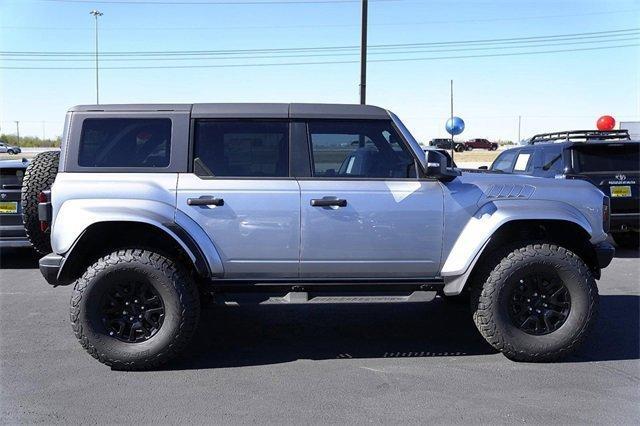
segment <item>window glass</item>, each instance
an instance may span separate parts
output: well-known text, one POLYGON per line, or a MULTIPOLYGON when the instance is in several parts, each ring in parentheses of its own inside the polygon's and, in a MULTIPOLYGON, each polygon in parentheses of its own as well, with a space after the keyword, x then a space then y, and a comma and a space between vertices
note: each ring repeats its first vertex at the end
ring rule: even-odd
POLYGON ((323 177, 358 178, 400 178, 415 177, 415 164, 413 158, 399 138, 395 130, 389 121, 378 120, 374 121, 358 120, 359 121, 313 121, 309 123, 309 131, 312 149, 314 176, 323 177))
POLYGON ((523 172, 527 170, 527 168, 531 154, 530 152, 522 152, 518 155, 514 168, 514 172, 523 172))
POLYGON ((605 172, 638 171, 640 162, 640 144, 629 142, 628 143, 614 144, 608 145, 604 144, 598 145, 587 145, 573 147, 577 152, 577 168, 579 172, 605 172))
POLYGON ((514 161, 517 151, 506 151, 499 156, 494 162, 491 167, 491 170, 506 172, 510 172, 513 164, 513 159, 514 161))
POLYGON ((171 119, 100 118, 98 119, 85 119, 82 126, 82 133, 80 142, 78 164, 85 167, 167 167, 170 162, 171 119))
POLYGON ((562 148, 559 146, 551 146, 549 147, 544 147, 542 150, 542 159, 541 163, 542 171, 544 176, 555 176, 563 173, 564 166, 562 158, 562 148))
POLYGON ((248 120, 216 121, 201 120, 196 123, 194 154, 194 170, 196 174, 223 177, 287 177, 289 168, 288 152, 289 140, 288 121, 252 121, 248 120))

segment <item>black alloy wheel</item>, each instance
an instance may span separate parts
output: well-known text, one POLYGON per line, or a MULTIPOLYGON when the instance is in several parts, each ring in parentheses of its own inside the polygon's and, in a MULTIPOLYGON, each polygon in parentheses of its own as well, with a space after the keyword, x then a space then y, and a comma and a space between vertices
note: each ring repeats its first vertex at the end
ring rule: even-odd
POLYGON ((569 315, 571 308, 571 300, 568 288, 559 278, 547 273, 539 273, 535 275, 528 275, 518 280, 511 293, 509 304, 509 314, 515 326, 526 333, 533 335, 543 335, 552 333, 560 328, 565 322, 569 315))
POLYGON ((123 342, 134 343, 144 342, 154 336, 162 325, 165 315, 165 310, 163 302, 159 294, 150 283, 142 282, 115 283, 106 291, 102 301, 102 321, 109 335, 123 342))

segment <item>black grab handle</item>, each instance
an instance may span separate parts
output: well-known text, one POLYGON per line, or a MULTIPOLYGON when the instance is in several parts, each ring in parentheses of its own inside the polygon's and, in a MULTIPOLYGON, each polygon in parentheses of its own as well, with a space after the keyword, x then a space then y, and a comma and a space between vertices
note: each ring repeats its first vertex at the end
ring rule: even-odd
POLYGON ((208 197, 201 197, 199 198, 187 198, 187 204, 191 206, 205 206, 209 205, 218 206, 224 206, 224 199, 220 198, 208 197))
POLYGON ((347 201, 348 200, 344 199, 321 198, 323 199, 311 199, 310 204, 315 207, 347 207, 347 201))

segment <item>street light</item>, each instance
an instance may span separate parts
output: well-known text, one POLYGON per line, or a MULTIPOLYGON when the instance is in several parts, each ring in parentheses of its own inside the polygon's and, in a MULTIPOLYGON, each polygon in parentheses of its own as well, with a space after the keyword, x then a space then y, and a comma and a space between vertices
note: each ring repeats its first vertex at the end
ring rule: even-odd
POLYGON ((95 20, 95 68, 96 90, 96 104, 99 104, 99 69, 98 46, 98 17, 103 15, 103 13, 99 11, 94 9, 89 13, 94 16, 95 20))

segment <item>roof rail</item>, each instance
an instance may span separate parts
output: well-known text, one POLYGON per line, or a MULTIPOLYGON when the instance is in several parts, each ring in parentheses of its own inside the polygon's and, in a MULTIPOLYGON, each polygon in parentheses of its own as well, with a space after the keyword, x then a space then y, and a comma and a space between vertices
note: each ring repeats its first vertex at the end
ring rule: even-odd
POLYGON ((563 131, 559 132, 538 134, 533 136, 528 143, 530 144, 550 142, 575 141, 583 141, 581 142, 608 140, 631 140, 628 130, 612 130, 608 131, 592 130, 571 130, 569 131, 563 131))

